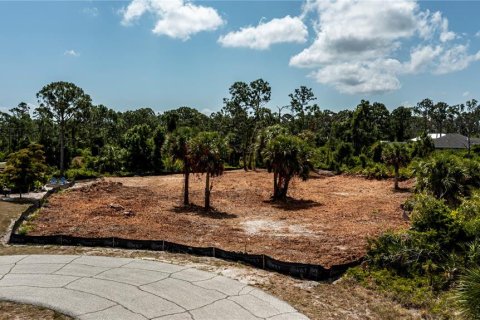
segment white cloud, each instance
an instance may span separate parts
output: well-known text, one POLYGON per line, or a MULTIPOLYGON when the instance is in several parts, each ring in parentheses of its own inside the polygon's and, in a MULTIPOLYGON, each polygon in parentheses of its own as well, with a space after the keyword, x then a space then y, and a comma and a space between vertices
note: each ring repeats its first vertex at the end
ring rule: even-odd
POLYGON ((395 75, 401 66, 399 61, 392 59, 380 60, 369 62, 365 62, 330 64, 310 74, 318 83, 333 85, 338 90, 343 93, 353 94, 358 93, 371 93, 375 94, 399 89, 401 87, 400 82, 395 75))
POLYGON ((434 47, 430 45, 420 46, 412 49, 410 53, 410 61, 404 63, 405 68, 404 71, 406 73, 418 73, 424 71, 430 67, 434 62, 437 57, 442 53, 443 49, 440 45, 434 47))
POLYGON ((474 55, 470 55, 468 52, 468 45, 455 45, 444 52, 444 54, 439 58, 439 62, 434 71, 434 73, 439 74, 444 74, 453 72, 463 70, 469 66, 472 62, 480 60, 480 51, 474 55))
POLYGON ((99 11, 98 8, 94 7, 87 7, 83 9, 82 12, 84 14, 91 17, 97 17, 99 15, 99 11))
POLYGON ((270 48, 271 45, 281 43, 302 43, 306 42, 308 36, 308 32, 307 28, 300 18, 287 15, 283 18, 279 18, 273 19, 267 22, 261 22, 256 26, 251 26, 242 28, 238 31, 231 32, 219 38, 218 41, 223 47, 244 47, 252 49, 264 50, 270 48))
POLYGON ((169 37, 183 40, 187 40, 193 35, 199 32, 216 30, 219 27, 224 24, 224 21, 215 9, 208 7, 195 5, 189 2, 182 0, 133 0, 127 7, 122 10, 123 17, 122 24, 126 26, 137 20, 143 15, 147 13, 152 13, 156 18, 156 24, 152 31, 155 35, 164 35, 169 37))
POLYGON ((480 31, 478 31, 475 35, 476 37, 480 37, 480 31))
POLYGON ((438 74, 458 71, 466 68, 470 63, 479 60, 480 52, 475 55, 468 54, 468 45, 455 43, 460 37, 454 32, 449 30, 448 19, 439 12, 422 11, 416 1, 408 0, 385 1, 341 0, 307 0, 302 16, 305 20, 310 15, 314 14, 314 28, 317 36, 312 44, 290 59, 290 66, 316 69, 311 75, 320 83, 331 85, 341 92, 350 93, 380 93, 395 90, 401 87, 399 76, 410 73, 430 72, 438 74), (409 61, 400 61, 400 50, 405 51, 412 42, 416 45, 410 49, 409 61))
POLYGON ((65 56, 77 57, 81 56, 79 55, 81 54, 72 49, 68 50, 67 49, 64 53, 65 56))
POLYGON ((464 91, 466 92, 463 92, 462 96, 464 97, 468 97, 470 94, 470 92, 468 91, 464 91))

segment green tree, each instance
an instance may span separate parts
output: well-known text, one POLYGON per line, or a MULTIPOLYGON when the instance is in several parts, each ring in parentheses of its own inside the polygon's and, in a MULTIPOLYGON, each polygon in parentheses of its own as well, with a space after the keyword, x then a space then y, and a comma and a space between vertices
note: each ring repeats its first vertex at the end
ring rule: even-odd
POLYGON ((165 141, 165 131, 163 127, 159 126, 155 130, 153 134, 151 144, 153 148, 152 153, 152 162, 153 168, 156 173, 160 173, 161 172, 163 168, 162 155, 162 151, 163 145, 165 141))
POLYGON ((46 179, 47 166, 45 162, 44 154, 41 145, 32 144, 27 148, 22 149, 9 155, 5 169, 3 173, 5 180, 16 190, 20 193, 20 197, 22 196, 22 192, 28 192, 34 187, 37 182, 44 183, 46 179))
POLYGON ((437 102, 433 107, 431 111, 431 117, 432 121, 435 126, 436 130, 440 135, 444 133, 445 125, 446 121, 449 119, 451 113, 454 112, 454 109, 444 102, 437 102))
POLYGON ((263 158, 263 153, 268 143, 277 136, 282 134, 285 135, 289 133, 288 129, 280 124, 276 124, 265 128, 260 131, 257 136, 255 144, 255 152, 257 159, 258 157, 260 165, 265 165, 263 158))
POLYGON ((477 100, 473 99, 463 104, 456 106, 459 114, 458 119, 460 132, 467 136, 467 145, 468 153, 470 156, 471 146, 471 137, 476 134, 480 133, 480 106, 477 100))
POLYGON ((136 125, 131 128, 125 133, 124 138, 124 145, 127 152, 127 164, 130 170, 138 172, 143 172, 150 171, 152 167, 151 157, 152 153, 152 147, 150 138, 152 134, 150 127, 146 124, 141 125, 136 125))
POLYGON ((382 153, 382 158, 385 163, 394 167, 395 179, 394 183, 394 187, 397 191, 399 188, 398 182, 399 178, 399 168, 409 163, 409 152, 406 145, 401 143, 391 143, 384 146, 382 153))
POLYGON ((73 117, 80 106, 91 103, 91 99, 89 95, 85 94, 83 90, 72 83, 66 82, 53 82, 43 87, 37 94, 40 103, 40 107, 45 109, 55 120, 59 127, 60 155, 60 169, 62 176, 64 173, 65 132, 67 122, 73 117))
POLYGON ((295 120, 299 122, 298 126, 294 124, 293 132, 299 132, 307 129, 307 123, 306 119, 307 115, 311 113, 313 107, 309 104, 316 99, 312 89, 305 86, 300 86, 300 88, 295 89, 293 93, 289 94, 290 100, 290 107, 293 117, 295 123, 295 120))
POLYGON ((423 132, 424 134, 428 134, 430 123, 431 115, 434 108, 434 104, 433 101, 427 98, 417 103, 417 104, 413 109, 414 113, 419 116, 423 119, 423 132))
POLYGON ((185 206, 189 205, 189 178, 192 171, 192 164, 190 154, 190 140, 194 134, 192 129, 187 127, 182 128, 178 128, 173 132, 166 136, 166 140, 163 147, 163 153, 167 154, 173 158, 173 160, 180 160, 183 165, 184 184, 183 193, 183 203, 185 206))
POLYGON ((412 113, 411 108, 401 106, 392 111, 390 119, 391 123, 392 133, 392 138, 396 141, 402 142, 409 138, 409 132, 411 128, 412 120, 412 113))
POLYGON ((100 172, 117 173, 123 171, 125 168, 125 160, 127 157, 127 151, 124 149, 114 145, 107 144, 102 148, 100 153, 98 159, 95 164, 95 169, 100 172))
POLYGON ((298 176, 304 180, 308 179, 310 171, 312 168, 311 158, 312 154, 312 150, 306 142, 296 136, 290 135, 280 134, 269 141, 263 153, 263 157, 266 163, 269 172, 274 172, 274 190, 272 198, 275 201, 286 201, 290 181, 294 176, 298 176))
POLYGON ((204 207, 206 210, 210 209, 210 196, 213 185, 210 181, 210 177, 214 177, 223 174, 224 166, 224 159, 226 159, 228 151, 228 146, 225 140, 216 132, 200 132, 197 136, 192 139, 190 143, 190 154, 193 172, 206 174, 205 195, 205 202, 204 207))
POLYGON ((368 101, 362 100, 355 110, 353 116, 351 124, 352 141, 355 152, 357 155, 361 153, 363 147, 368 147, 378 140, 387 139, 389 134, 389 113, 387 109, 383 104, 375 103, 372 106, 368 101))
POLYGON ((236 82, 230 87, 229 92, 231 96, 230 99, 224 99, 224 112, 231 117, 231 121, 230 126, 240 138, 243 160, 243 166, 245 170, 255 168, 254 154, 255 156, 254 144, 256 136, 263 126, 267 126, 274 123, 275 120, 271 111, 263 107, 267 103, 271 100, 271 88, 268 82, 261 79, 257 79, 248 84, 244 82, 236 82))

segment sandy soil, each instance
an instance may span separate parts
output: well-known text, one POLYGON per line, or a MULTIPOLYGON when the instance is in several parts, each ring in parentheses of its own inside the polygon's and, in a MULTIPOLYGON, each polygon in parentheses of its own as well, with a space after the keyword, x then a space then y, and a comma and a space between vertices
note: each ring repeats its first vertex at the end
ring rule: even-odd
MULTIPOLYGON (((393 181, 379 181, 347 176, 315 177, 305 182, 298 180, 293 181, 289 194, 293 198, 286 204, 271 203, 272 176, 266 172, 253 172, 233 171, 213 179, 212 204, 218 211, 206 212, 197 207, 203 204, 204 181, 202 176, 192 178, 190 192, 192 207, 182 208, 182 175, 154 177, 112 178, 90 185, 80 186, 75 189, 53 195, 36 220, 32 235, 47 235, 58 234, 93 237, 107 237, 114 236, 139 239, 158 239, 196 246, 214 246, 229 250, 266 254, 281 260, 321 264, 326 266, 353 261, 364 255, 366 239, 379 234, 388 229, 406 228, 409 224, 403 220, 400 206, 410 194, 406 192, 393 192, 393 181)), ((412 185, 407 182, 402 186, 407 187, 412 185)))

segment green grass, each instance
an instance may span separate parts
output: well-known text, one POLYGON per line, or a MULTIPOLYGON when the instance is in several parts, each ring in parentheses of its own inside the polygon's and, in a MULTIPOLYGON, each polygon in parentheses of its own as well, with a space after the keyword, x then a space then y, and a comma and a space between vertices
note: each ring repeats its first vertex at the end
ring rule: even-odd
POLYGON ((424 310, 428 314, 436 319, 456 319, 458 314, 455 302, 453 290, 439 291, 435 291, 430 284, 430 279, 424 276, 406 277, 401 277, 390 271, 385 269, 379 270, 364 270, 360 267, 356 267, 348 270, 346 277, 354 280, 366 288, 379 292, 399 303, 404 307, 424 310))

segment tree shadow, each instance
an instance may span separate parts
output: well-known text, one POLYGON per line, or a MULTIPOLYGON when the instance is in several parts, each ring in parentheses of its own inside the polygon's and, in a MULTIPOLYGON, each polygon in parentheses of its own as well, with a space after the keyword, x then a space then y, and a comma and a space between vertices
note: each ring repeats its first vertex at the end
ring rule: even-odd
POLYGON ((274 200, 266 200, 263 202, 272 204, 273 207, 283 210, 288 211, 297 211, 311 208, 321 206, 324 204, 312 200, 296 199, 289 197, 287 197, 286 201, 274 200))
POLYGON ((173 208, 174 213, 189 214, 193 214, 198 215, 204 217, 215 219, 231 219, 239 217, 237 215, 218 210, 214 208, 210 208, 209 210, 205 210, 205 208, 194 204, 189 204, 191 205, 183 206, 177 206, 173 208))
POLYGON ((412 193, 412 188, 408 187, 400 187, 397 189, 393 188, 393 192, 398 193, 412 193))

